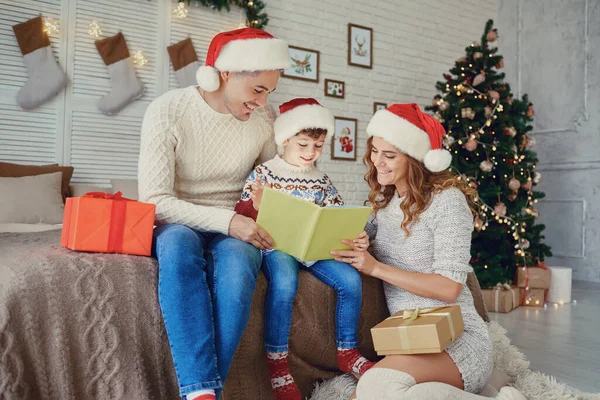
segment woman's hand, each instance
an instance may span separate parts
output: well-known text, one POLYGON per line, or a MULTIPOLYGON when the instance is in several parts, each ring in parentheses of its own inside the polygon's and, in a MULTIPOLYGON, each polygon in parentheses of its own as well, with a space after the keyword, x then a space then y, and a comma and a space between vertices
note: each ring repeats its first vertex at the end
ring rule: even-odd
POLYGON ((366 251, 369 247, 370 246, 369 237, 366 232, 367 231, 362 231, 355 239, 351 241, 349 240, 342 240, 342 243, 350 247, 355 251, 366 251))
POLYGON ((358 251, 350 250, 346 251, 342 250, 329 252, 335 256, 336 261, 344 262, 349 264, 360 272, 366 275, 373 275, 377 268, 379 264, 377 260, 367 251, 358 251))

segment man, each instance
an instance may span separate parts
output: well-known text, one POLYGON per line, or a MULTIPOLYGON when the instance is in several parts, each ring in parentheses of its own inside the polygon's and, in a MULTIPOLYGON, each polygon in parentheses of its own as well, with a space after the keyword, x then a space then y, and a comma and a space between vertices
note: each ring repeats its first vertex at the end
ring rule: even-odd
POLYGON ((282 69, 289 67, 288 44, 259 29, 245 28, 216 35, 209 46, 205 65, 196 72, 199 86, 175 90, 163 94, 148 107, 143 121, 139 165, 139 200, 156 204, 158 226, 154 234, 154 250, 159 263, 158 295, 178 379, 180 394, 190 400, 214 400, 223 386, 235 352, 247 323, 256 280, 261 263, 260 249, 269 249, 274 245, 270 236, 251 219, 234 213, 233 209, 240 196, 246 178, 255 164, 272 158, 276 151, 271 124, 253 111, 266 104, 268 94, 275 90, 282 69))

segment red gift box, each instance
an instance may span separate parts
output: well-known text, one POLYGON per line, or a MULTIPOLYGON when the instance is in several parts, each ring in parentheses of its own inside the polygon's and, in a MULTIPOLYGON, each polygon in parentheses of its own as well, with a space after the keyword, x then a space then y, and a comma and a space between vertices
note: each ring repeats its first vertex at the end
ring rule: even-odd
POLYGON ((63 247, 78 251, 131 254, 149 256, 151 252, 152 238, 155 214, 155 205, 124 198, 121 192, 110 194, 98 192, 92 192, 79 197, 67 198, 65 206, 63 225, 60 243, 63 247))

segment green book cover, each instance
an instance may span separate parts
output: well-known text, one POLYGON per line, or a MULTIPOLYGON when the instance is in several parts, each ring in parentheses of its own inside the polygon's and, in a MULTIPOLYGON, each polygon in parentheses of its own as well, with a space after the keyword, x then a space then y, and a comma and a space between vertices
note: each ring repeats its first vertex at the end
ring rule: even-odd
POLYGON ((264 188, 257 224, 267 231, 275 242, 275 249, 291 255, 302 261, 315 261, 335 258, 328 253, 333 250, 345 250, 350 248, 341 243, 342 239, 353 239, 363 230, 372 211, 371 207, 354 207, 350 206, 338 207, 322 207, 282 192, 269 188, 264 188))

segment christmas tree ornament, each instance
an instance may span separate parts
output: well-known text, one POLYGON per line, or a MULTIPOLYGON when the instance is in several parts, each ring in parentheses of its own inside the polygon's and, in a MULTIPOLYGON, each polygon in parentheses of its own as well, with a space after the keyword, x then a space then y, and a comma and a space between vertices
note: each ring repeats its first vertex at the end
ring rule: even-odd
POLYGON ((445 122, 445 120, 439 111, 437 111, 434 113, 434 117, 438 122, 443 123, 445 122))
POLYGON ((445 101, 444 101, 439 104, 440 111, 446 111, 449 107, 450 106, 449 102, 445 101))
POLYGON ((527 180, 529 181, 526 182, 521 184, 521 189, 525 190, 526 191, 530 191, 532 188, 532 181, 527 180))
POLYGON ((447 134, 447 135, 444 136, 443 143, 444 146, 448 147, 452 146, 455 142, 455 140, 453 136, 447 134))
POLYGON ((488 32, 486 36, 486 40, 489 42, 493 42, 497 40, 498 39, 498 35, 495 29, 493 29, 488 32))
POLYGON ((531 215, 536 219, 540 218, 539 217, 539 211, 535 209, 531 209, 530 214, 531 215))
POLYGON ((541 180, 541 173, 537 172, 534 172, 533 181, 535 184, 539 184, 541 180))
POLYGON ((474 189, 477 189, 478 185, 474 180, 470 180, 468 184, 468 186, 469 186, 474 189))
POLYGON ((500 99, 500 96, 498 92, 494 90, 490 90, 489 92, 488 90, 488 96, 496 101, 500 99))
POLYGON ((529 105, 528 109, 526 113, 527 116, 529 117, 533 117, 535 114, 534 109, 532 105, 529 105))
POLYGON ((95 41, 95 45, 107 68, 109 73, 111 85, 111 91, 99 100, 98 107, 104 114, 110 115, 118 113, 121 109, 134 100, 140 98, 144 92, 144 86, 137 76, 134 69, 132 60, 123 34, 121 32, 111 37, 95 41))
POLYGON ((518 195, 517 193, 510 193, 512 194, 508 194, 507 197, 509 201, 513 201, 516 200, 516 199, 518 195))
POLYGON ((480 163, 480 169, 485 172, 490 172, 493 168, 493 164, 492 162, 488 160, 485 160, 480 163))
POLYGON ((504 61, 502 57, 499 62, 496 64, 496 68, 499 69, 505 68, 504 67, 504 61))
POLYGON ((485 72, 482 71, 482 72, 474 77, 473 82, 473 86, 477 86, 484 82, 485 82, 485 72))
POLYGON ((183 88, 196 85, 196 73, 200 65, 199 61, 192 42, 191 38, 186 38, 186 39, 167 47, 167 49, 175 74, 179 86, 183 88))
POLYGON ((484 224, 484 222, 477 216, 474 221, 474 228, 478 231, 480 231, 482 228, 484 224))
POLYGON ((464 146, 466 150, 471 152, 477 149, 478 145, 478 141, 473 139, 469 139, 464 146))
POLYGON ((508 185, 509 189, 513 191, 514 192, 518 191, 521 186, 521 184, 519 180, 513 177, 509 180, 508 185))
POLYGON ((448 82, 452 81, 452 76, 449 74, 445 74, 443 75, 447 82, 448 80, 448 82))
POLYGON ((456 63, 467 63, 468 61, 467 57, 463 57, 465 56, 458 58, 456 61, 456 63))
POLYGON ((461 114, 462 118, 468 118, 472 120, 475 116, 475 112, 469 107, 461 109, 461 114))
POLYGON ((514 138, 515 137, 517 133, 516 129, 512 126, 505 128, 504 133, 504 134, 509 136, 512 138, 514 138))
MULTIPOLYGON (((485 105, 484 110, 485 117, 488 117, 492 115, 492 111, 491 107, 487 106, 486 107, 485 105)), ((487 126, 487 122, 486 120, 486 124, 487 126)))
POLYGON ((529 249, 530 245, 530 242, 526 239, 522 238, 524 239, 521 239, 521 248, 522 250, 526 250, 529 249))
POLYGON ((483 57, 483 53, 481 52, 475 52, 473 55, 475 59, 479 59, 483 57))
POLYGON ((60 92, 67 85, 67 78, 65 73, 61 69, 54 56, 48 36, 44 30, 44 26, 41 15, 22 23, 13 26, 13 30, 23 58, 29 77, 27 81, 17 94, 17 104, 22 108, 26 110, 34 109, 49 100, 60 92))
POLYGON ((502 217, 506 216, 507 209, 505 204, 503 202, 499 202, 495 205, 494 210, 494 212, 497 216, 502 217))

